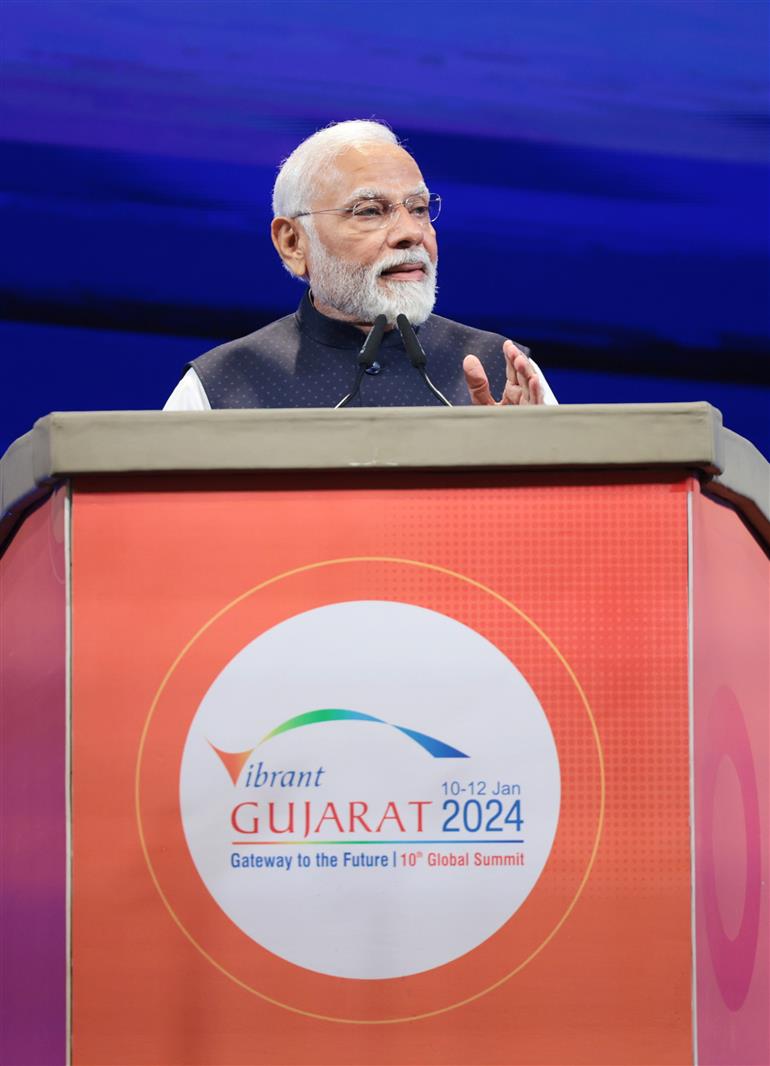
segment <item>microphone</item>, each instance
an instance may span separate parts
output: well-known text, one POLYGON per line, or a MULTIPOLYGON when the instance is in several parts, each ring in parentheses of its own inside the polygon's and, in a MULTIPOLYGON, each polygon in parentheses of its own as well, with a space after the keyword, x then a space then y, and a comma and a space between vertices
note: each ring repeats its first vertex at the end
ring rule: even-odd
POLYGON ((387 323, 385 314, 380 314, 376 319, 359 353, 357 374, 352 390, 336 404, 334 409, 344 408, 357 396, 360 389, 364 373, 372 367, 375 361, 387 323))
POLYGON ((452 405, 444 395, 438 390, 429 377, 426 370, 427 358, 414 329, 405 315, 399 313, 396 322, 408 356, 414 368, 418 370, 429 390, 444 406, 451 407, 452 405))

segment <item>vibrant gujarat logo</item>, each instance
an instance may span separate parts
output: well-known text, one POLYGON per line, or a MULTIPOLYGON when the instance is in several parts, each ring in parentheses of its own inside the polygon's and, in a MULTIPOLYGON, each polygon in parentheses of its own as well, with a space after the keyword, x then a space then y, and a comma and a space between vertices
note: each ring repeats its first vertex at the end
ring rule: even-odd
MULTIPOLYGON (((422 833, 424 808, 432 804, 429 800, 408 800, 409 811, 400 811, 396 802, 390 800, 381 812, 371 811, 365 800, 350 800, 342 810, 333 800, 315 808, 309 800, 298 803, 291 799, 284 803, 269 800, 265 805, 265 823, 260 831, 259 801, 247 800, 237 804, 231 815, 232 829, 241 834, 257 834, 261 832, 269 838, 299 832, 305 840, 328 831, 371 834, 374 840, 386 828, 404 834, 411 815, 415 817, 415 832, 422 833)), ((467 759, 466 754, 436 738, 403 726, 394 725, 374 716, 351 710, 335 708, 322 708, 292 717, 273 729, 255 746, 240 752, 225 752, 210 744, 236 786, 243 775, 244 789, 287 790, 320 789, 327 770, 322 764, 314 768, 271 768, 262 761, 250 761, 256 749, 275 737, 295 729, 330 722, 362 722, 390 726, 417 744, 433 757, 441 759, 467 759)), ((353 862, 348 858, 348 864, 365 865, 365 861, 353 862)), ((378 865, 373 859, 368 865, 378 865)))
POLYGON ((511 661, 481 635, 449 617, 421 607, 387 601, 354 601, 318 608, 289 619, 250 642, 224 668, 198 707, 183 750, 179 801, 187 844, 201 879, 222 910, 251 939, 287 961, 316 972, 354 979, 391 978, 434 969, 476 948, 510 918, 535 886, 550 853, 560 811, 560 773, 553 736, 536 696, 511 661))
POLYGON ((240 752, 226 752, 212 746, 236 785, 244 765, 256 748, 278 735, 298 728, 332 721, 367 722, 385 725, 390 725, 423 747, 428 753, 437 758, 468 758, 466 754, 439 740, 403 726, 393 725, 373 716, 356 711, 336 708, 324 708, 300 714, 288 719, 272 730, 255 745, 240 752))

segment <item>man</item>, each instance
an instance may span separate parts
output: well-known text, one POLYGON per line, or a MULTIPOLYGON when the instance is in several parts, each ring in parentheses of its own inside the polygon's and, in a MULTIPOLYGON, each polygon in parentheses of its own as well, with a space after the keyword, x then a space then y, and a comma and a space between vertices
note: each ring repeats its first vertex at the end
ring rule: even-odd
POLYGON ((166 404, 165 410, 199 410, 240 407, 336 407, 347 397, 351 406, 417 406, 440 403, 408 357, 400 331, 394 327, 398 315, 404 314, 417 331, 432 382, 451 404, 512 405, 557 403, 542 374, 523 348, 496 334, 480 331, 432 314, 436 290, 437 239, 434 224, 441 208, 440 197, 429 192, 415 160, 399 144, 393 132, 381 123, 353 120, 322 129, 301 143, 282 165, 274 187, 271 239, 287 271, 309 285, 297 312, 243 338, 220 346, 194 360, 166 404), (358 353, 378 315, 385 315, 387 327, 373 365, 359 375, 358 353))

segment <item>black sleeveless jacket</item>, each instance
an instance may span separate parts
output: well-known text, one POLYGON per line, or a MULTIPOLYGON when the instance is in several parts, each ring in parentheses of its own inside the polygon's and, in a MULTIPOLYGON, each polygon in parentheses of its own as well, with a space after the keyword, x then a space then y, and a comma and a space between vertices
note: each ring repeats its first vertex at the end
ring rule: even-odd
MULTIPOLYGON (((353 325, 320 315, 306 292, 296 313, 282 318, 247 336, 212 349, 189 364, 199 376, 212 408, 269 408, 334 407, 351 389, 357 373, 357 356, 364 339, 362 332, 353 325)), ((428 358, 427 371, 432 381, 453 405, 465 405, 470 402, 462 370, 462 359, 466 354, 477 354, 485 368, 494 397, 501 397, 505 381, 505 362, 502 352, 503 337, 433 315, 416 331, 428 358)), ((359 395, 351 406, 430 406, 438 403, 409 361, 397 329, 386 332, 373 372, 365 374, 359 395)))

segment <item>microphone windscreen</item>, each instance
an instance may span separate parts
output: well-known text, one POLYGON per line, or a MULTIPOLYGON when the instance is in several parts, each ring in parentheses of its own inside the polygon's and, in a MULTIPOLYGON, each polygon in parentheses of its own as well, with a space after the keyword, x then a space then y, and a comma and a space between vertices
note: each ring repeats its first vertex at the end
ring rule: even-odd
POLYGON ((368 368, 372 366, 380 346, 387 323, 385 314, 380 314, 376 318, 372 328, 367 337, 359 353, 359 366, 368 368))

